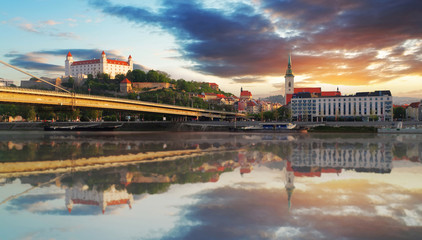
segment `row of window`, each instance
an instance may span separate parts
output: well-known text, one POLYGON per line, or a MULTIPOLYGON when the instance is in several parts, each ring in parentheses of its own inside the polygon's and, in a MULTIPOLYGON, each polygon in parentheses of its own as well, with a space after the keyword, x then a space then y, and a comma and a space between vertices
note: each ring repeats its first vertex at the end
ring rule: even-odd
MULTIPOLYGON (((331 102, 331 100, 334 102, 336 102, 336 100, 345 102, 346 100, 351 101, 357 101, 357 99, 360 101, 362 101, 362 98, 347 98, 349 99, 344 98, 332 99, 331 98, 325 99, 326 98, 322 99, 304 99, 292 99, 292 101, 293 103, 298 102, 300 103, 305 102, 315 102, 318 100, 318 102, 331 102)), ((382 101, 385 99, 382 97, 378 98, 374 98, 374 100, 377 101, 382 101)), ((389 96, 388 98, 387 96, 385 100, 390 100, 389 96)), ((367 101, 367 98, 363 98, 363 101, 367 101)), ((369 101, 372 101, 373 99, 373 98, 369 98, 369 101)))

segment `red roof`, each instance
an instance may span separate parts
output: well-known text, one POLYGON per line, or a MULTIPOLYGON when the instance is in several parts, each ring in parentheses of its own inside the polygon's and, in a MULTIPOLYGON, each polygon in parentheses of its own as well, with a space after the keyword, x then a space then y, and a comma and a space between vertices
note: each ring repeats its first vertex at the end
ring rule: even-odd
POLYGON ((323 91, 322 93, 321 91, 321 96, 341 96, 341 92, 337 91, 323 91))
POLYGON ((217 94, 217 98, 225 98, 227 97, 223 94, 217 94))
POLYGON ((313 93, 321 93, 321 88, 294 88, 294 93, 306 92, 313 93))
POLYGON ((68 57, 72 57, 72 53, 71 55, 70 50, 67 55, 68 57))
POLYGON ((215 93, 205 93, 205 95, 212 96, 217 96, 217 94, 215 93))
POLYGON ((80 65, 93 64, 100 63, 100 59, 95 59, 91 60, 77 61, 76 61, 71 64, 73 65, 80 65))
POLYGON ((127 199, 121 199, 117 200, 112 200, 107 202, 107 205, 114 205, 127 204, 129 200, 127 199))
POLYGON ((252 102, 248 102, 247 105, 248 106, 256 106, 257 104, 255 102, 251 101, 252 102))
POLYGON ((126 78, 120 83, 126 83, 131 84, 131 82, 126 78))
POLYGON ((102 51, 102 55, 105 55, 105 53, 106 52, 102 51))
POLYGON ((132 59, 131 55, 129 55, 129 59, 132 59))
POLYGON ((242 91, 241 94, 241 96, 252 96, 251 92, 247 91, 242 91))
POLYGON ((418 108, 420 104, 420 102, 414 102, 410 104, 409 107, 416 108, 418 108))
POLYGON ((214 83, 208 83, 210 87, 211 86, 218 86, 218 84, 214 83))
POLYGON ((127 62, 123 61, 115 60, 107 59, 107 63, 112 64, 120 65, 124 65, 129 66, 129 65, 127 62))

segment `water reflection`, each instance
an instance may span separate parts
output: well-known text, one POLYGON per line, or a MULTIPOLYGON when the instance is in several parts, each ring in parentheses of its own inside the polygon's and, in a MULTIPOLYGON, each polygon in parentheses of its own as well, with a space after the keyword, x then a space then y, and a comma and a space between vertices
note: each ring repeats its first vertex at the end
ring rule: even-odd
MULTIPOLYGON (((420 171, 422 150, 422 136, 373 135, 365 134, 343 136, 332 134, 292 135, 239 134, 235 135, 220 134, 173 134, 167 135, 145 134, 140 136, 139 135, 74 136, 60 140, 60 136, 44 136, 40 142, 23 137, 8 141, 0 141, 0 154, 8 157, 8 150, 21 151, 22 156, 28 154, 40 164, 46 163, 45 168, 36 173, 28 172, 1 173, 0 190, 12 185, 19 186, 19 190, 1 194, 0 212, 5 213, 7 218, 17 211, 26 211, 48 216, 61 215, 81 218, 88 215, 104 215, 122 220, 129 214, 135 219, 141 218, 139 210, 146 212, 151 203, 146 199, 154 197, 154 211, 170 206, 178 201, 182 201, 180 208, 184 210, 174 215, 186 220, 186 225, 178 226, 173 223, 167 228, 168 236, 197 239, 199 232, 203 234, 205 230, 194 227, 195 223, 208 224, 207 233, 212 224, 221 228, 210 231, 212 238, 270 238, 289 237, 303 239, 338 238, 348 234, 354 238, 373 238, 368 235, 355 235, 342 231, 339 235, 326 233, 333 230, 328 226, 322 226, 323 216, 341 216, 346 217, 351 224, 362 217, 391 217, 393 222, 384 221, 385 226, 399 225, 420 227, 402 238, 412 238, 422 225, 422 206, 419 198, 421 189, 421 174, 411 170, 420 171), (109 156, 117 159, 142 152, 158 152, 194 150, 195 153, 139 162, 135 161, 122 162, 114 167, 109 164, 61 169, 48 167, 48 159, 77 161, 80 157, 109 156), (229 231, 228 227, 235 228, 242 224, 254 226, 242 233, 229 231), (73 145, 82 150, 70 156, 63 149, 67 147, 74 151, 73 145), (411 187, 411 183, 414 189, 412 194, 395 186, 411 187), (44 153, 43 145, 61 154, 44 153), (303 235, 298 233, 310 226, 315 229, 303 235), (45 192, 38 195, 38 199, 30 194, 37 191, 45 192), (256 235, 273 231, 271 236, 256 235), (193 197, 191 202, 179 200, 193 197), (311 233, 318 230, 320 235, 315 236, 311 233), (85 149, 96 149, 86 154, 85 149), (245 211, 255 212, 250 217, 245 211), (246 217, 242 222, 237 215, 246 217), (218 213, 218 219, 211 219, 218 213), (109 152, 104 149, 116 149, 109 152), (43 206, 37 209, 33 206, 43 206)), ((333 226, 343 228, 348 224, 345 219, 337 219, 333 226)), ((159 212, 143 215, 153 219, 159 212)), ((8 164, 20 163, 17 159, 9 160, 8 164)), ((171 218, 163 214, 162 219, 171 218)), ((21 161, 33 161, 27 158, 21 161)))

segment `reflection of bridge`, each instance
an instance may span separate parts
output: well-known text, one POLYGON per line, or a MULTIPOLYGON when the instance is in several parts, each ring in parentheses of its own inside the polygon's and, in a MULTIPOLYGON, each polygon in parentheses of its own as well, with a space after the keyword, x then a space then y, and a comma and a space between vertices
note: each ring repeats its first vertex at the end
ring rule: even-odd
POLYGON ((0 87, 0 102, 7 103, 16 103, 59 106, 83 107, 90 108, 135 111, 157 113, 195 117, 218 118, 224 118, 238 116, 244 116, 241 114, 237 114, 233 112, 227 112, 193 108, 180 106, 163 104, 125 99, 98 96, 50 91, 17 88, 5 87, 0 87))

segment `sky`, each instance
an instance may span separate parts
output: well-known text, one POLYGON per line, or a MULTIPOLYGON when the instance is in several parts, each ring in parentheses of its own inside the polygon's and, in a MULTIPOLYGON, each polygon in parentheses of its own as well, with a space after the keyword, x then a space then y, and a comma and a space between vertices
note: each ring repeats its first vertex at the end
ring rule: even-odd
MULTIPOLYGON (((0 59, 38 76, 58 77, 64 75, 64 63, 67 52, 71 52, 75 60, 99 58, 103 49, 109 58, 124 60, 131 54, 136 68, 148 71, 152 69, 169 73, 172 78, 217 83, 222 90, 238 95, 241 87, 252 92, 254 97, 261 97, 284 94, 284 77, 290 52, 296 87, 322 87, 322 91, 333 91, 338 87, 343 94, 353 94, 359 91, 392 90, 393 96, 422 98, 422 1, 412 0, 230 0, 223 1, 215 0, 153 0, 147 1, 125 0, 76 0, 72 1, 52 0, 19 0, 2 2, 0 10, 0 59)), ((0 66, 0 78, 12 80, 18 85, 29 77, 4 66, 0 66)))

